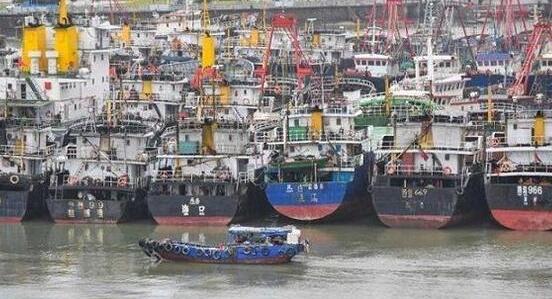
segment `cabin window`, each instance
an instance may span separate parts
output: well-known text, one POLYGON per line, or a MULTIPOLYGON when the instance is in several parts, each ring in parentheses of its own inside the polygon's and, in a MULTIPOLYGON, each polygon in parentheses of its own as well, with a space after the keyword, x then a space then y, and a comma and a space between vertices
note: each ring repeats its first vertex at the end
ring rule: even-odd
POLYGON ((299 121, 300 120, 296 119, 294 121, 294 127, 298 127, 299 125, 299 121))
POLYGON ((247 90, 245 88, 243 93, 245 94, 243 95, 247 95, 247 90))
POLYGON ((130 139, 127 139, 126 141, 126 145, 129 146, 130 146, 130 139))
POLYGON ((498 64, 501 66, 504 66, 505 62, 506 61, 501 60, 499 62, 498 60, 498 64))
POLYGON ((336 125, 339 126, 341 125, 341 118, 337 118, 336 121, 336 125))
POLYGON ((496 66, 497 65, 497 61, 493 61, 495 60, 491 61, 491 66, 496 66))
POLYGON ((375 65, 377 66, 381 66, 381 61, 375 61, 375 65))
POLYGON ((234 95, 235 96, 237 97, 238 96, 238 92, 239 91, 235 90, 234 95))
POLYGON ((228 140, 231 141, 232 141, 233 138, 231 134, 228 135, 228 140))
POLYGON ((516 130, 517 130, 517 124, 514 123, 513 125, 513 129, 516 130))
POLYGON ((370 66, 374 66, 375 62, 370 60, 369 62, 368 60, 368 65, 370 66))
POLYGON ((185 134, 187 135, 184 135, 184 139, 187 143, 189 140, 189 135, 185 134))
POLYGON ((84 168, 86 172, 89 168, 89 164, 87 163, 85 163, 84 168))
POLYGON ((446 161, 450 160, 450 154, 445 154, 445 159, 446 161))

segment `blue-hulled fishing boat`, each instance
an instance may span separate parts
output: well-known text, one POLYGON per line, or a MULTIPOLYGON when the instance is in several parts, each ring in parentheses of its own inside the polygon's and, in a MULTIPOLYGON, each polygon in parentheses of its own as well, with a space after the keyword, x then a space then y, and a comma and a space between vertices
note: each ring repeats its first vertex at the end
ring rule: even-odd
POLYGON ((177 241, 169 239, 161 240, 141 239, 139 243, 145 254, 158 260, 164 260, 203 263, 232 264, 280 264, 290 262, 293 257, 302 252, 308 251, 309 241, 301 238, 301 231, 293 226, 279 227, 266 227, 262 228, 233 226, 228 231, 226 244, 211 246, 177 241))

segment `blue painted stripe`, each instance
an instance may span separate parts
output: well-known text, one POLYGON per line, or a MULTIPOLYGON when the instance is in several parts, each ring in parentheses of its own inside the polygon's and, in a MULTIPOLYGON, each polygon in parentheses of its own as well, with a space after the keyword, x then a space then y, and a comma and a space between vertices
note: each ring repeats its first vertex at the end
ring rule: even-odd
POLYGON ((314 206, 324 204, 341 204, 345 199, 347 188, 353 183, 339 182, 323 182, 315 184, 307 183, 291 183, 268 183, 266 189, 267 198, 272 206, 287 205, 292 205, 303 206, 307 205, 314 206))

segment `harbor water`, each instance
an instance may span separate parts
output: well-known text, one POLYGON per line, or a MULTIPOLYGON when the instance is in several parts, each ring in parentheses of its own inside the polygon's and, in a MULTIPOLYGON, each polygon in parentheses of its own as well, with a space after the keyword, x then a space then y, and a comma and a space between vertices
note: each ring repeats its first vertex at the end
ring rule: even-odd
POLYGON ((303 233, 313 244, 310 254, 298 256, 291 264, 273 266, 221 265, 170 263, 153 264, 139 249, 137 240, 143 237, 162 238, 169 237, 194 242, 217 243, 224 240, 226 227, 195 227, 157 226, 149 224, 102 225, 58 225, 42 222, 28 222, 21 224, 0 224, 0 298, 270 298, 401 298, 408 297, 441 298, 552 298, 552 234, 548 232, 518 232, 505 230, 491 224, 442 230, 412 230, 388 229, 372 223, 360 223, 341 225, 301 226, 303 233))

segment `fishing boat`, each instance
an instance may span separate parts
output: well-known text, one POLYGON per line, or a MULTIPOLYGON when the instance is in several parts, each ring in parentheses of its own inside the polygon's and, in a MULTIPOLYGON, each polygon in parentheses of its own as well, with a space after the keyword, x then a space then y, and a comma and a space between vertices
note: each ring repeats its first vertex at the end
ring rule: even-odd
MULTIPOLYGON (((65 139, 61 154, 56 157, 50 181, 49 196, 46 202, 51 218, 57 223, 118 223, 148 217, 145 197, 148 180, 146 176, 146 167, 156 153, 156 148, 147 146, 155 137, 154 129, 136 120, 111 118, 111 110, 112 104, 108 103, 107 115, 103 115, 93 119, 89 122, 71 128, 65 139)), ((116 110, 112 112, 117 116, 116 110)))
POLYGON ((24 17, 20 54, 10 50, 0 50, 0 100, 1 104, 0 137, 0 221, 17 221, 48 215, 45 200, 48 193, 50 162, 54 156, 56 148, 69 126, 81 122, 90 112, 100 109, 103 103, 102 97, 109 89, 109 63, 106 40, 101 39, 107 32, 97 25, 97 19, 93 18, 88 26, 79 27, 73 24, 67 12, 66 1, 60 1, 59 12, 54 27, 42 19, 31 16, 24 17))
POLYGON ((552 190, 551 184, 552 173, 550 164, 551 152, 551 146, 550 123, 552 119, 552 111, 544 110, 530 110, 516 113, 515 118, 508 119, 505 132, 494 132, 490 137, 487 149, 486 176, 487 181, 485 186, 487 201, 493 217, 498 223, 507 228, 514 230, 552 230, 552 199, 549 194, 552 190))
POLYGON ((297 254, 308 251, 309 243, 307 239, 302 239, 300 230, 292 226, 280 227, 250 227, 232 226, 228 231, 226 243, 215 246, 182 242, 170 239, 160 240, 143 239, 139 241, 139 245, 147 256, 160 260, 202 263, 225 264, 281 264, 290 262, 297 254))
POLYGON ((283 216, 299 221, 314 221, 348 219, 369 213, 371 209, 367 197, 366 188, 371 173, 372 155, 362 153, 362 141, 365 132, 355 130, 355 118, 361 114, 357 102, 342 98, 335 98, 320 106, 295 107, 285 112, 283 129, 276 130, 272 140, 267 143, 274 151, 266 173, 266 193, 268 200, 274 209, 283 216))
POLYGON ((377 215, 381 222, 390 227, 439 228, 454 225, 484 216, 486 211, 483 177, 482 146, 483 137, 469 130, 466 115, 449 111, 437 110, 430 113, 420 111, 419 115, 410 115, 405 118, 393 120, 393 136, 385 136, 375 152, 378 157, 376 164, 376 172, 371 189, 373 205, 377 215))

